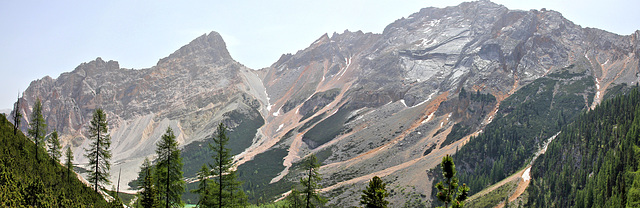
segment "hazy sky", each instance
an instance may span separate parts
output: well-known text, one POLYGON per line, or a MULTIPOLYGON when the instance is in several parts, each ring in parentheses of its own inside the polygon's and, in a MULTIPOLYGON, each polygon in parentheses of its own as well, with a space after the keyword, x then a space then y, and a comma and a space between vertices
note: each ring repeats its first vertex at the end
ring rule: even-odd
MULTIPOLYGON (((458 5, 462 0, 328 0, 318 1, 292 0, 188 1, 116 0, 99 2, 95 1, 28 1, 0 1, 0 109, 12 108, 18 93, 25 90, 31 81, 47 76, 57 78, 61 73, 71 71, 81 63, 100 57, 105 60, 117 60, 121 67, 139 69, 154 66, 160 58, 165 57, 197 37, 211 31, 217 31, 222 35, 233 58, 251 68, 256 69, 269 66, 284 53, 292 53, 305 48, 324 33, 342 32, 346 30, 380 33, 384 27, 397 19, 408 16, 425 7, 441 7, 458 5)), ((510 9, 521 9, 525 10, 545 8, 561 12, 566 18, 584 27, 595 27, 619 34, 628 35, 640 28, 640 0, 538 0, 534 1, 514 0, 494 0, 510 9)))

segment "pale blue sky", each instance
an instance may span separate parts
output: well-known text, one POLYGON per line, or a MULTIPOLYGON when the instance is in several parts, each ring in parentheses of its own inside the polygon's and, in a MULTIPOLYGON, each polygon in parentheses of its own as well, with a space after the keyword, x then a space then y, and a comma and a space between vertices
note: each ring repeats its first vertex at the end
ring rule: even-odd
MULTIPOLYGON (((256 69, 269 66, 284 53, 292 53, 305 48, 324 33, 341 32, 345 30, 380 33, 384 27, 395 20, 409 15, 429 6, 441 7, 458 5, 460 0, 337 0, 321 1, 285 0, 195 1, 116 0, 112 1, 7 1, 0 2, 0 90, 0 109, 11 109, 18 93, 25 90, 31 81, 48 75, 56 79, 61 73, 71 71, 81 63, 93 60, 97 57, 118 61, 121 67, 138 69, 151 67, 161 58, 165 57, 198 36, 216 30, 223 36, 233 58, 251 68, 256 69)), ((594 27, 620 34, 627 35, 640 28, 640 0, 565 0, 538 0, 534 1, 514 0, 494 0, 512 9, 521 9, 525 10, 546 8, 561 12, 566 18, 584 27, 594 27)))

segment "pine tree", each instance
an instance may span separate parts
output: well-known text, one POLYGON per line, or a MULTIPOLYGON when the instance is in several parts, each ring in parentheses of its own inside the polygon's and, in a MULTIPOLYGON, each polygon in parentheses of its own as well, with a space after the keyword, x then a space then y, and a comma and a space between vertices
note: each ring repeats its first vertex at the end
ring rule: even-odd
POLYGON ((14 124, 14 136, 17 135, 17 132, 19 128, 21 120, 22 115, 20 112, 20 99, 19 96, 15 105, 13 114, 14 124))
POLYGON ((45 122, 44 118, 42 114, 42 105, 40 99, 37 99, 35 104, 32 110, 31 119, 29 125, 30 127, 28 131, 29 136, 34 140, 35 145, 35 149, 36 161, 39 161, 38 150, 42 145, 42 141, 43 141, 47 131, 47 126, 45 122))
POLYGON ((316 194, 316 190, 322 188, 318 183, 321 179, 320 175, 317 169, 321 166, 317 161, 315 154, 311 154, 302 162, 302 166, 304 170, 308 172, 306 177, 301 178, 300 182, 303 187, 301 194, 303 195, 305 202, 305 207, 308 208, 316 207, 316 205, 323 205, 327 201, 317 193, 316 194))
POLYGON ((68 146, 65 153, 66 159, 66 161, 65 165, 67 170, 67 181, 69 185, 71 182, 71 175, 73 172, 73 154, 70 146, 68 146))
POLYGON ((155 170, 156 185, 160 193, 159 197, 162 201, 165 207, 169 207, 182 206, 181 197, 184 191, 185 182, 183 180, 182 163, 182 159, 180 156, 180 152, 176 138, 171 128, 169 127, 158 143, 156 152, 158 156, 157 164, 155 170))
POLYGON ((143 179, 142 183, 140 183, 140 188, 141 190, 139 194, 140 205, 145 208, 158 207, 158 191, 154 185, 154 181, 152 171, 152 167, 147 157, 145 159, 141 167, 140 175, 143 179))
POLYGON ((94 187, 94 191, 98 192, 99 188, 102 188, 101 184, 111 184, 108 179, 110 167, 110 162, 111 154, 110 149, 111 141, 108 132, 108 124, 106 115, 102 109, 99 108, 94 111, 92 121, 91 119, 89 130, 89 138, 92 142, 89 147, 89 149, 85 149, 85 157, 87 157, 89 161, 88 165, 88 180, 94 187))
POLYGON ((468 196, 469 188, 464 184, 460 186, 457 193, 454 193, 458 187, 458 180, 455 176, 456 174, 455 165, 451 156, 447 154, 442 160, 441 165, 442 170, 445 181, 442 181, 436 184, 436 188, 440 191, 437 194, 437 198, 444 203, 446 208, 451 204, 453 208, 460 208, 464 206, 464 200, 466 200, 468 196))
POLYGON ((60 141, 58 137, 58 132, 54 130, 51 134, 51 135, 47 142, 50 156, 52 157, 55 162, 60 162, 60 158, 62 155, 61 150, 61 146, 60 141))
POLYGON ((226 134, 226 127, 221 122, 217 129, 217 135, 213 139, 213 144, 208 145, 214 153, 213 157, 212 173, 217 179, 215 180, 213 185, 215 188, 212 192, 213 201, 211 205, 214 207, 232 207, 247 205, 247 197, 244 192, 239 188, 241 183, 236 180, 236 171, 232 170, 233 164, 233 160, 231 150, 225 146, 229 143, 229 138, 226 134))
POLYGON ((367 208, 386 208, 389 202, 384 199, 389 195, 386 189, 386 184, 378 176, 374 176, 370 181, 366 189, 362 191, 361 199, 360 203, 367 208))

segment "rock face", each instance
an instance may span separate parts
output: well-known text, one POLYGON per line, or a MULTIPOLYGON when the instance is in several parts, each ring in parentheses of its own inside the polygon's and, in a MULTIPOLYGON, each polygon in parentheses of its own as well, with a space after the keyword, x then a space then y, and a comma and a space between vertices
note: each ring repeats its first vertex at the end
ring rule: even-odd
POLYGON ((113 167, 123 166, 123 181, 133 179, 137 174, 140 161, 155 154, 155 143, 165 131, 167 127, 171 127, 177 135, 180 144, 185 144, 195 140, 201 140, 212 135, 217 123, 223 121, 232 128, 238 125, 223 115, 229 112, 238 112, 248 118, 261 118, 259 111, 266 96, 258 78, 248 69, 231 58, 220 35, 214 32, 198 38, 167 57, 160 60, 153 68, 137 70, 120 68, 117 62, 113 61, 106 62, 99 58, 88 63, 83 63, 71 72, 62 74, 55 80, 48 77, 34 81, 24 93, 22 107, 25 111, 22 115, 30 115, 30 110, 37 97, 43 100, 44 114, 50 130, 56 129, 63 134, 65 145, 71 144, 77 162, 81 164, 86 162, 83 149, 90 142, 86 140, 88 126, 93 110, 99 107, 107 112, 112 143, 113 167))
MULTIPOLYGON (((491 121, 502 100, 534 80, 578 62, 588 64, 593 70, 582 71, 593 77, 596 90, 592 105, 599 103, 607 90, 620 84, 635 85, 638 81, 640 62, 640 31, 626 37, 591 28, 583 28, 566 19, 558 12, 545 10, 515 11, 487 1, 478 1, 445 8, 427 8, 389 24, 382 34, 345 31, 341 34, 323 35, 307 48, 296 53, 284 55, 270 67, 256 71, 246 68, 231 58, 220 36, 216 32, 198 38, 147 70, 120 69, 117 62, 98 59, 84 64, 54 80, 48 77, 32 82, 23 97, 23 115, 29 115, 30 107, 38 97, 44 101, 45 116, 50 127, 58 129, 75 148, 77 161, 84 161, 81 150, 86 144, 86 129, 93 109, 100 106, 108 112, 112 137, 115 163, 125 163, 135 167, 129 173, 135 175, 142 158, 153 155, 154 143, 167 127, 172 127, 183 144, 201 140, 212 134, 216 123, 222 121, 234 128, 239 126, 242 121, 226 112, 238 112, 244 120, 265 119, 263 124, 249 143, 236 158, 239 170, 251 170, 257 164, 269 161, 282 164, 274 173, 261 173, 270 180, 262 186, 298 180, 294 164, 310 153, 318 154, 322 165, 324 191, 333 196, 330 203, 340 206, 355 206, 358 202, 359 191, 372 176, 377 175, 390 182, 389 187, 408 187, 408 192, 391 196, 392 203, 399 203, 413 194, 431 196, 432 182, 426 171, 436 166, 443 155, 453 153, 465 140, 441 146, 452 126, 471 116, 459 116, 460 107, 452 107, 460 90, 492 94, 496 99, 485 113, 474 116, 474 121, 466 121, 465 126, 474 126, 474 135, 491 121), (260 157, 271 152, 284 152, 284 157, 260 157)), ((253 190, 258 187, 244 187, 253 190)))

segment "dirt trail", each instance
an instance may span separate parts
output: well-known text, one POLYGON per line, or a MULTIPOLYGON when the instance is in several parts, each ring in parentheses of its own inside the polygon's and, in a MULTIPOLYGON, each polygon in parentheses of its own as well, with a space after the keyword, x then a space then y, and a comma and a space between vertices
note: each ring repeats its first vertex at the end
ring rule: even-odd
MULTIPOLYGON (((515 174, 508 178, 512 180, 502 180, 505 181, 512 181, 514 177, 520 177, 517 187, 515 191, 508 199, 509 203, 514 201, 522 194, 523 194, 526 189, 530 183, 530 174, 531 164, 524 169, 524 170, 520 171, 516 174, 515 174)), ((495 207, 497 208, 502 208, 506 205, 502 202, 495 207)), ((503 185, 505 185, 503 184, 501 185, 496 185, 494 189, 503 185)))
MULTIPOLYGON (((530 173, 533 163, 539 156, 545 153, 550 142, 554 140, 561 132, 559 132, 549 138, 544 142, 542 147, 538 150, 529 164, 526 168, 511 176, 509 178, 517 177, 521 178, 515 191, 508 199, 509 202, 515 201, 518 197, 522 195, 530 183, 531 176, 530 173)), ((492 190, 488 190, 487 192, 483 191, 484 194, 488 193, 498 187, 499 187, 505 184, 500 185, 496 185, 492 190)), ((502 202, 495 207, 500 208, 504 207, 504 202, 502 202)))

